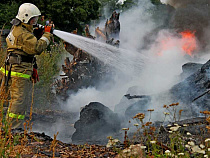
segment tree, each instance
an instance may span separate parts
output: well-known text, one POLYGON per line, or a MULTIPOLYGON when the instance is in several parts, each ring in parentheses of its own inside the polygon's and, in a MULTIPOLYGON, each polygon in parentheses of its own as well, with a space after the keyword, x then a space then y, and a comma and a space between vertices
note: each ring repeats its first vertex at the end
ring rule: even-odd
POLYGON ((87 23, 91 20, 97 19, 99 14, 98 10, 99 10, 100 3, 96 0, 54 0, 47 4, 47 7, 45 12, 48 17, 51 17, 55 24, 57 28, 64 30, 69 32, 77 28, 81 31, 82 29, 81 23, 87 23))
POLYGON ((126 10, 131 8, 132 7, 137 5, 138 4, 138 0, 128 0, 124 1, 124 2, 122 6, 123 10, 126 10))
POLYGON ((154 5, 158 5, 162 4, 160 0, 151 0, 151 1, 154 5))
MULTIPOLYGON (((40 10, 42 14, 43 14, 49 17, 54 21, 56 28, 58 28, 62 30, 69 31, 69 32, 77 28, 82 31, 82 27, 81 25, 82 23, 86 23, 91 20, 99 18, 98 17, 100 4, 98 0, 45 0, 33 0, 31 3, 35 4, 40 10)), ((0 22, 1 26, 6 23, 8 28, 12 26, 8 22, 15 17, 18 11, 19 6, 23 3, 28 3, 28 0, 1 0, 0 8, 0 22)))
POLYGON ((1 7, 0 12, 0 29, 2 29, 5 24, 5 27, 3 28, 9 29, 11 26, 10 21, 16 16, 18 8, 18 4, 15 2, 9 2, 11 1, 5 2, 4 1, 0 3, 0 9, 1 7))

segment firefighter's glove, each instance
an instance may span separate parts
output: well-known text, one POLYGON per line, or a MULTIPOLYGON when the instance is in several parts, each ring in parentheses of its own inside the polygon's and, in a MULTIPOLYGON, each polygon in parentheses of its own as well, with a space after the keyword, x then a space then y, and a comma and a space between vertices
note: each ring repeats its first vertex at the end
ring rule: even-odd
POLYGON ((35 84, 38 80, 39 82, 39 78, 38 74, 37 69, 33 68, 32 80, 35 84))
POLYGON ((44 31, 47 32, 52 33, 52 35, 54 30, 52 26, 45 26, 45 27, 44 31))
POLYGON ((44 30, 45 28, 46 27, 40 24, 35 24, 37 25, 33 25, 34 30, 35 29, 44 30))
POLYGON ((38 24, 34 26, 34 31, 33 32, 34 36, 38 39, 42 38, 41 37, 44 33, 44 28, 46 28, 42 25, 38 24))

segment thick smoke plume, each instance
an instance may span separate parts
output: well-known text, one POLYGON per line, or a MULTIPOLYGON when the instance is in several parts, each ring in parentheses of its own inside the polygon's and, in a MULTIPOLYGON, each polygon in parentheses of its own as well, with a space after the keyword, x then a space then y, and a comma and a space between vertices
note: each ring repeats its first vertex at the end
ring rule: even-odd
POLYGON ((208 49, 209 42, 209 37, 210 31, 206 31, 209 30, 210 14, 210 7, 209 9, 210 0, 162 0, 162 2, 169 5, 174 7, 175 11, 173 16, 170 21, 170 26, 171 28, 176 30, 179 32, 185 31, 187 30, 194 31, 200 43, 201 47, 201 49, 207 48, 208 49))
MULTIPOLYGON (((164 92, 180 81, 179 75, 182 73, 182 65, 189 61, 205 63, 210 55, 206 53, 210 50, 210 26, 209 28, 210 17, 209 0, 204 1, 196 0, 160 0, 167 5, 159 6, 160 11, 156 12, 158 7, 154 5, 148 0, 139 0, 139 5, 125 12, 121 13, 120 18, 121 27, 120 38, 120 48, 126 49, 142 55, 147 56, 147 60, 143 62, 144 67, 141 71, 141 73, 133 72, 126 72, 126 68, 122 71, 117 70, 114 76, 110 76, 110 82, 103 83, 102 82, 100 88, 90 87, 86 89, 81 89, 76 93, 71 95, 67 101, 68 102, 62 102, 63 109, 73 112, 79 112, 81 108, 87 105, 91 102, 100 102, 114 111, 116 105, 120 105, 120 110, 115 112, 120 112, 123 116, 127 107, 137 100, 129 100, 123 96, 128 93, 132 95, 155 95, 164 92), (195 52, 194 56, 189 56, 183 49, 183 45, 185 42, 179 33, 187 30, 195 32, 197 45, 200 49, 195 52)), ((154 109, 155 111, 151 121, 162 121, 164 116, 162 113, 164 109, 161 107, 165 104, 171 104, 170 95, 166 98, 160 99, 157 97, 153 97, 151 103, 152 104, 144 109, 154 109)), ((56 131, 60 131, 60 139, 66 139, 64 132, 66 132, 69 139, 69 134, 74 132, 73 126, 71 131, 67 131, 62 119, 57 121, 51 128, 52 133, 47 133, 52 136, 56 131)), ((98 26, 90 26, 90 30, 93 30, 92 34, 94 35, 94 29, 98 26)), ((104 20, 99 27, 102 28, 106 22, 104 20)), ((123 65, 127 63, 119 63, 123 65)), ((133 68, 138 70, 138 67, 133 68)))
MULTIPOLYGON (((120 35, 120 47, 124 49, 142 54, 148 57, 144 64, 144 69, 142 69, 141 73, 136 73, 130 74, 130 72, 116 73, 116 76, 110 76, 111 82, 101 83, 101 88, 97 89, 93 87, 86 89, 81 89, 78 93, 71 95, 64 107, 70 111, 79 111, 80 108, 92 102, 97 101, 107 106, 113 110, 116 105, 123 101, 123 95, 127 94, 130 87, 139 87, 134 90, 128 92, 132 95, 142 95, 146 94, 151 95, 161 93, 171 88, 172 86, 180 81, 179 75, 182 71, 182 65, 190 61, 193 62, 206 62, 206 58, 202 55, 208 51, 209 40, 210 34, 208 30, 209 24, 209 13, 207 1, 203 2, 192 0, 182 2, 181 0, 165 1, 165 3, 174 7, 173 14, 167 14, 167 5, 162 6, 163 12, 158 12, 158 17, 165 19, 171 19, 167 22, 169 27, 164 27, 165 21, 161 19, 154 19, 154 15, 157 8, 148 0, 139 0, 139 6, 125 12, 120 15, 121 30, 120 35), (195 31, 195 39, 200 50, 196 50, 199 55, 191 56, 186 53, 182 46, 186 43, 182 38, 180 32, 187 31, 185 30, 195 31), (146 37, 152 39, 148 47, 143 47, 146 45, 145 40, 146 37), (173 15, 170 17, 166 16, 173 15)), ((146 109, 153 108, 161 113, 162 106, 165 104, 170 103, 170 97, 163 100, 158 100, 158 98, 154 98, 151 105, 146 109)), ((161 120, 161 114, 157 114, 156 120, 161 120)))

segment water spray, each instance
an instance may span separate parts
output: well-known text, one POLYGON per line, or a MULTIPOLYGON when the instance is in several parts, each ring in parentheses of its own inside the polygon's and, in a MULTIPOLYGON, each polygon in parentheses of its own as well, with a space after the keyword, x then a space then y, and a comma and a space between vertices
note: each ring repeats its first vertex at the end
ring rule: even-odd
POLYGON ((85 51, 89 54, 95 57, 101 61, 105 64, 109 65, 123 72, 129 72, 133 73, 134 71, 137 73, 141 72, 141 70, 146 60, 147 59, 145 55, 139 52, 137 52, 120 48, 115 47, 108 44, 104 43, 88 38, 77 35, 70 33, 54 29, 53 34, 76 47, 81 49, 85 51))
POLYGON ((104 63, 117 69, 128 74, 129 71, 132 74, 139 74, 141 71, 144 64, 146 60, 147 59, 145 55, 139 52, 137 52, 120 48, 115 47, 108 44, 104 43, 88 38, 77 35, 67 32, 54 29, 50 26, 45 26, 38 24, 35 26, 39 29, 44 29, 45 31, 50 32, 66 42, 75 46, 76 47, 81 49, 85 51, 89 54, 95 57, 104 63))

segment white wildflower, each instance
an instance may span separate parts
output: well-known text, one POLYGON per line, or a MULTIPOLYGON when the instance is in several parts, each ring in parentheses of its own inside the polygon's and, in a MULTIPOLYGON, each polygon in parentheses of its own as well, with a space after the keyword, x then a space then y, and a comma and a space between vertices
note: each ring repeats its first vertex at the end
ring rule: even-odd
POLYGON ((136 144, 137 147, 141 147, 143 145, 139 144, 136 144))
POLYGON ((105 146, 108 148, 112 147, 110 143, 109 143, 105 146))
POLYGON ((170 115, 170 113, 164 112, 164 115, 170 115))
POLYGON ((157 142, 155 141, 150 141, 151 144, 155 144, 157 142))
POLYGON ((183 124, 183 127, 187 127, 188 125, 187 124, 183 124))
POLYGON ((208 158, 208 155, 204 155, 204 158, 208 158))
POLYGON ((178 124, 174 124, 176 126, 180 126, 178 124))
POLYGON ((132 151, 129 149, 125 149, 124 148, 123 153, 128 153, 132 151))
POLYGON ((204 141, 206 142, 210 141, 210 138, 209 138, 204 141))
POLYGON ((114 143, 117 143, 121 141, 117 139, 115 139, 111 141, 114 143))
POLYGON ((109 148, 115 145, 119 142, 121 142, 117 139, 110 139, 107 144, 106 147, 109 148))
POLYGON ((184 155, 184 153, 178 153, 178 155, 184 155))
POLYGON ((193 152, 198 153, 205 154, 205 151, 203 150, 201 150, 201 147, 200 149, 198 145, 195 146, 193 146, 192 149, 193 152))
POLYGON ((147 147, 145 146, 141 146, 141 149, 145 149, 147 147))
POLYGON ((210 151, 210 148, 208 148, 208 151, 210 151))
POLYGON ((168 150, 166 150, 165 153, 166 155, 170 155, 172 153, 168 150))
POLYGON ((135 145, 130 145, 129 149, 130 148, 131 149, 135 147, 135 145))
POLYGON ((173 133, 173 131, 169 131, 169 133, 173 133))
POLYGON ((131 154, 135 155, 138 155, 138 152, 136 151, 131 154))
POLYGON ((190 146, 189 145, 185 145, 186 148, 190 148, 190 146))
POLYGON ((181 126, 176 126, 174 127, 170 127, 170 130, 173 131, 177 131, 180 127, 181 126))
POLYGON ((169 127, 173 126, 169 124, 170 125, 166 125, 169 127))
POLYGON ((191 141, 187 143, 190 144, 188 145, 195 146, 195 143, 192 141, 191 141))
POLYGON ((205 150, 202 150, 198 153, 205 154, 205 150))
POLYGON ((201 149, 205 148, 205 145, 201 144, 200 143, 200 147, 201 149))
POLYGON ((187 132, 187 134, 188 136, 193 135, 191 133, 187 132))

